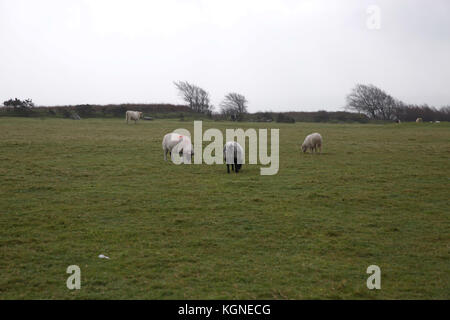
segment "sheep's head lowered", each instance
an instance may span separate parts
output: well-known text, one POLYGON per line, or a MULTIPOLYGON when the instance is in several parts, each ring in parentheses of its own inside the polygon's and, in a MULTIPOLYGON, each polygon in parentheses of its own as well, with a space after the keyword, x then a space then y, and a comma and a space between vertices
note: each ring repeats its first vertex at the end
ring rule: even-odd
POLYGON ((303 144, 302 143, 301 149, 304 154, 307 150, 307 146, 306 146, 303 144))

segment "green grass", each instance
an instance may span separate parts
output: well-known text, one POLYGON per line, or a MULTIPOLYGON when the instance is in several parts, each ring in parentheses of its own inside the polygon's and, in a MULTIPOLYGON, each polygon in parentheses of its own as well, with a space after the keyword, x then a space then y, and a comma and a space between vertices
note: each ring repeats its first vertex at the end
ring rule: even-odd
POLYGON ((225 165, 177 165, 163 161, 161 141, 164 134, 180 127, 193 131, 193 122, 170 120, 142 121, 136 125, 126 125, 123 119, 91 119, 85 120, 0 118, 0 299, 354 299, 450 299, 449 254, 450 124, 304 124, 204 122, 202 128, 280 128, 280 171, 274 176, 259 176, 259 165, 244 165, 241 173, 227 175, 225 165), (324 137, 323 155, 300 154, 299 145, 307 134, 317 131, 324 137), (381 290, 368 290, 366 268, 373 263, 381 267, 381 290), (68 290, 66 268, 73 263, 81 268, 81 290, 68 290), (110 260, 98 259, 100 253, 110 256, 110 260))

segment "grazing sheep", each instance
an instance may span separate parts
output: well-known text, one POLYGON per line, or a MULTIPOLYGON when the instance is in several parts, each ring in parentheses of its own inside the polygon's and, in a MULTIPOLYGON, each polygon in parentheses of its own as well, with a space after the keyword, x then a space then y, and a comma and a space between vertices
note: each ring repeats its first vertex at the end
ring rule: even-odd
POLYGON ((417 118, 416 121, 416 123, 420 123, 424 121, 423 120, 422 118, 417 118))
POLYGON ((126 121, 128 125, 129 120, 134 120, 136 125, 136 123, 140 118, 141 118, 143 114, 142 112, 134 111, 126 111, 126 121))
POLYGON ((312 133, 306 137, 301 147, 301 148, 304 153, 309 149, 310 149, 312 153, 313 151, 317 152, 317 149, 319 149, 319 153, 321 152, 323 141, 322 136, 318 133, 312 133))
POLYGON ((433 123, 435 123, 439 124, 440 122, 441 121, 436 121, 433 123))
POLYGON ((172 157, 172 150, 179 153, 180 156, 185 156, 186 163, 190 163, 190 158, 194 155, 193 146, 190 137, 182 135, 175 133, 170 133, 165 135, 163 139, 162 146, 164 153, 164 160, 167 161, 167 153, 169 152, 172 157))
POLYGON ((230 169, 229 167, 231 164, 231 169, 237 173, 240 171, 244 162, 244 153, 243 149, 240 144, 234 141, 228 141, 224 146, 223 153, 224 161, 227 165, 227 173, 230 173, 230 169))
POLYGON ((395 123, 399 124, 402 122, 400 121, 402 120, 398 119, 394 121, 396 122, 395 123))

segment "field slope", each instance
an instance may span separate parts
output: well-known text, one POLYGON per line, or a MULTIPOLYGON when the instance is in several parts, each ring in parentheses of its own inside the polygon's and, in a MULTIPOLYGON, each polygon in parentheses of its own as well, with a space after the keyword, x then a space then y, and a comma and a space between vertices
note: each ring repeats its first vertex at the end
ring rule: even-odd
POLYGON ((305 124, 203 122, 203 128, 280 128, 280 171, 274 176, 259 176, 259 165, 245 165, 239 174, 226 174, 225 165, 201 165, 179 166, 163 161, 161 142, 163 134, 180 127, 192 130, 194 123, 174 120, 141 121, 136 125, 126 125, 123 119, 90 119, 78 121, 59 119, 0 118, 0 299, 354 299, 450 299, 449 252, 450 124, 305 124), (299 146, 306 134, 318 131, 324 138, 323 155, 300 155, 299 146), (373 263, 381 268, 381 290, 368 290, 366 268, 373 263), (68 290, 66 267, 77 264, 81 269, 81 290, 68 290), (106 254, 111 260, 99 259, 99 254, 106 254))

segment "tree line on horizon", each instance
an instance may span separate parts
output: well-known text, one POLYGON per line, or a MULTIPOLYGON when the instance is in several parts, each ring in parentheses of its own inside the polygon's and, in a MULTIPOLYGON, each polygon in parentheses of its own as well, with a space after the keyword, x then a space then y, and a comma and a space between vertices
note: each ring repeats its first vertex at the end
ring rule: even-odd
MULTIPOLYGON (((450 121, 450 106, 445 106, 439 109, 431 107, 426 104, 420 105, 415 105, 407 104, 391 96, 381 89, 373 85, 357 84, 346 98, 347 102, 345 110, 360 114, 357 120, 351 119, 354 121, 365 121, 365 118, 372 120, 395 121, 414 121, 418 118, 422 118, 425 121, 450 121)), ((174 83, 184 101, 195 111, 211 115, 215 107, 209 103, 209 93, 203 89, 186 81, 179 81, 174 83)), ((244 95, 234 92, 226 94, 220 105, 219 117, 230 120, 235 120, 239 121, 248 119, 247 100, 244 95)), ((280 112, 276 118, 278 122, 295 122, 295 112, 280 112)), ((314 115, 315 121, 326 121, 330 120, 329 112, 321 110, 314 115)), ((257 112, 258 116, 265 115, 262 117, 269 121, 273 121, 273 114, 257 112)), ((348 120, 346 113, 338 113, 340 117, 348 120)))
POLYGON ((283 112, 262 112, 248 113, 248 102, 245 96, 239 93, 233 92, 226 94, 219 106, 220 110, 216 111, 214 106, 210 102, 210 94, 202 88, 186 81, 178 81, 173 84, 186 105, 158 104, 125 104, 93 105, 88 104, 71 106, 37 107, 31 99, 21 100, 17 98, 8 100, 3 103, 4 107, 0 109, 0 115, 25 116, 61 116, 70 119, 74 114, 85 118, 94 117, 121 117, 130 109, 150 114, 162 118, 179 118, 183 120, 185 116, 210 118, 216 120, 251 121, 269 122, 271 121, 291 123, 298 121, 313 122, 367 122, 371 120, 394 121, 415 121, 418 117, 426 121, 450 121, 450 106, 445 106, 439 109, 426 105, 415 105, 407 104, 393 97, 374 85, 357 84, 347 96, 345 110, 333 112, 322 110, 315 112, 303 112, 299 111, 283 112))

